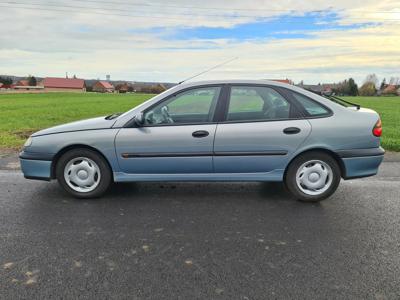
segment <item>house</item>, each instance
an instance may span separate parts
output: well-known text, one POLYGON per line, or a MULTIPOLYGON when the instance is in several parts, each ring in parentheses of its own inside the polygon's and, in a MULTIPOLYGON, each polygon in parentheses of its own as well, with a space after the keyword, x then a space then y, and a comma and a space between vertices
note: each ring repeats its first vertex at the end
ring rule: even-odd
POLYGON ((17 86, 29 86, 29 81, 27 80, 20 80, 14 85, 17 86))
POLYGON ((125 83, 117 85, 115 89, 119 92, 117 93, 127 93, 131 88, 132 90, 134 89, 127 84, 129 83, 125 83))
POLYGON ((64 78, 46 77, 40 85, 44 85, 44 91, 49 92, 86 92, 86 87, 85 83, 83 79, 71 78, 64 78))
POLYGON ((42 86, 32 86, 26 85, 28 86, 22 85, 15 85, 14 88, 17 91, 35 91, 39 92, 44 90, 44 87, 42 86))
POLYGON ((271 81, 279 82, 281 83, 292 84, 294 83, 290 80, 286 78, 287 79, 268 79, 271 81))
POLYGON ((297 85, 297 86, 311 92, 321 95, 329 96, 333 94, 333 89, 335 88, 335 84, 323 84, 313 85, 303 84, 303 82, 297 85))
POLYGON ((387 95, 395 95, 397 92, 397 86, 393 84, 388 84, 384 89, 382 93, 382 94, 387 95))
POLYGON ((2 84, 1 82, 0 90, 9 90, 14 89, 14 85, 12 84, 2 84))
POLYGON ((111 93, 115 91, 115 89, 113 85, 106 81, 98 81, 93 85, 92 90, 95 92, 107 93, 111 93))

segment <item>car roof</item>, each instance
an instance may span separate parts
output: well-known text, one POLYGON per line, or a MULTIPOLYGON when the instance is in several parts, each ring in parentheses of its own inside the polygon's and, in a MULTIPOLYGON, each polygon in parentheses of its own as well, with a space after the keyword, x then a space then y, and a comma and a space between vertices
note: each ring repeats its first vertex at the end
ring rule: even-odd
POLYGON ((195 81, 191 81, 176 85, 182 87, 189 87, 205 85, 222 84, 257 84, 270 85, 286 87, 290 87, 291 85, 284 83, 279 82, 270 80, 262 80, 264 79, 258 80, 236 79, 228 79, 226 80, 217 80, 195 81))

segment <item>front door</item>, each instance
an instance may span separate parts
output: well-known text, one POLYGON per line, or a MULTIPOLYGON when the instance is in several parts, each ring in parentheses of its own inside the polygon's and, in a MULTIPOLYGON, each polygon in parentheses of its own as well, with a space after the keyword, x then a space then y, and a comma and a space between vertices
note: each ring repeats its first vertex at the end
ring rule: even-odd
POLYGON ((240 85, 230 87, 227 111, 225 121, 217 125, 214 149, 214 167, 216 173, 247 173, 270 172, 276 170, 282 170, 286 165, 291 155, 310 134, 311 126, 308 121, 303 119, 293 104, 285 98, 275 89, 264 86, 244 86, 240 85))
POLYGON ((216 127, 213 121, 216 106, 221 88, 217 85, 186 90, 161 101, 144 112, 145 125, 138 128, 122 128, 118 134, 115 142, 118 161, 122 172, 130 174, 176 174, 199 173, 213 173, 213 145, 216 127))

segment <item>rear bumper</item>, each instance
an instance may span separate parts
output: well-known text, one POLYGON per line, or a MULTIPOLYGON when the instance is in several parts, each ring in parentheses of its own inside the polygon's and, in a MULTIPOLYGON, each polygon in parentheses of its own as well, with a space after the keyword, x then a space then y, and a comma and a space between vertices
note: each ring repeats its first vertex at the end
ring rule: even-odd
POLYGON ((31 153, 22 151, 20 154, 20 159, 21 169, 23 173, 25 178, 29 179, 44 180, 48 181, 51 180, 51 171, 52 159, 54 155, 46 153, 42 154, 43 153, 31 153))
POLYGON ((378 147, 380 148, 362 149, 346 150, 338 151, 337 153, 342 159, 345 168, 345 172, 344 179, 349 179, 365 177, 376 175, 378 171, 379 167, 383 160, 385 151, 382 147, 378 147))

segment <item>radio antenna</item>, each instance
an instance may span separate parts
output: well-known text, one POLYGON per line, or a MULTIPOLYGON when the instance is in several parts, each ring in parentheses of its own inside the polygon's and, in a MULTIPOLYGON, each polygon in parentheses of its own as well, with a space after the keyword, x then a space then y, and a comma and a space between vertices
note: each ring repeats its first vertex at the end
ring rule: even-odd
POLYGON ((178 85, 183 83, 194 78, 206 73, 217 68, 227 64, 239 58, 237 57, 235 57, 229 60, 214 66, 208 69, 190 77, 178 83, 178 85))

